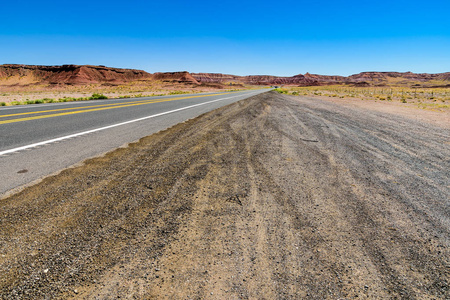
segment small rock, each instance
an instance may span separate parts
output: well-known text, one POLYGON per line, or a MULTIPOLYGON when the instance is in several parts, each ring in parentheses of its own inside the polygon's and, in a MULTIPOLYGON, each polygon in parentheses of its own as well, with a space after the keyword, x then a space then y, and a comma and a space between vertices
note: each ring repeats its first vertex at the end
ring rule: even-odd
POLYGON ((48 268, 42 271, 46 274, 47 272, 48 274, 49 269, 48 268))

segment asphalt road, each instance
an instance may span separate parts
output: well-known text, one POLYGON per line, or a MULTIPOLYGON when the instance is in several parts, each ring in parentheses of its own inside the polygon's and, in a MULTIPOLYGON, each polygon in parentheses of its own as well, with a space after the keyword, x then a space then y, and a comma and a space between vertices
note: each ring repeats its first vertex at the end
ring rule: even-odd
POLYGON ((18 189, 46 176, 78 163, 88 158, 96 156, 187 120, 217 108, 250 97, 268 90, 254 90, 250 91, 200 94, 122 99, 113 99, 83 102, 72 102, 0 108, 0 195, 7 196, 18 189))

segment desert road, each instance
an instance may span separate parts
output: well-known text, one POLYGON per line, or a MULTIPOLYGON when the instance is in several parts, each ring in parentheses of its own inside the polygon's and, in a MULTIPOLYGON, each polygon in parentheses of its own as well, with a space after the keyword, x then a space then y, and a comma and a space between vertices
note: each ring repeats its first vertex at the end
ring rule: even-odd
POLYGON ((220 107, 267 91, 265 89, 239 92, 230 92, 137 98, 57 103, 0 108, 0 195, 19 187, 27 184, 91 157, 101 154, 161 130, 220 107))
MULTIPOLYGON (((147 136, 128 146, 85 161, 83 165, 67 169, 0 201, 0 299, 357 299, 450 299, 450 160, 449 129, 393 113, 396 103, 334 100, 280 94, 276 92, 253 91, 216 96, 212 99, 235 96, 222 103, 259 94, 219 108, 151 135, 153 123, 147 120, 113 128, 111 136, 131 136, 136 131, 147 136), (391 112, 379 111, 378 103, 391 112), (130 126, 125 133, 118 130, 130 126)), ((51 161, 51 155, 76 156, 83 148, 71 149, 78 143, 89 149, 105 142, 102 134, 98 132, 30 150, 29 161, 51 161)), ((209 108, 204 105, 182 111, 194 115, 209 108)), ((186 100, 186 105, 194 105, 209 100, 205 98, 186 100)), ((9 155, 5 159, 28 153, 20 151, 9 155)), ((177 113, 161 116, 173 121, 177 113)), ((443 118, 447 116, 438 112, 433 116, 443 118)), ((10 176, 21 175, 15 169, 10 176)))

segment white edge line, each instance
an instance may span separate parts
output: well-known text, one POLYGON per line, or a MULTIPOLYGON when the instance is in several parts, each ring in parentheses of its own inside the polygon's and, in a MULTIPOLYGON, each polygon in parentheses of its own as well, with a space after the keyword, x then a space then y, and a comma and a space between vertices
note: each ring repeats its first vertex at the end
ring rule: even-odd
POLYGON ((0 152, 0 156, 3 155, 13 153, 19 151, 28 149, 56 142, 72 138, 88 134, 104 130, 120 126, 136 122, 164 115, 180 111, 208 104, 228 99, 240 97, 245 96, 243 95, 228 97, 210 101, 181 108, 153 115, 132 120, 111 125, 99 128, 78 133, 70 135, 48 140, 20 147, 2 151, 0 152))

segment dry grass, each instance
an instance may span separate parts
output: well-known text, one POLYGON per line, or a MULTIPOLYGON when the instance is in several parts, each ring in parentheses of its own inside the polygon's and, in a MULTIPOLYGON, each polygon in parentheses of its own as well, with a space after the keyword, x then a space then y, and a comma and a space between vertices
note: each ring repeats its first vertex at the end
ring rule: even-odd
MULTIPOLYGON (((227 91, 225 85, 222 89, 216 86, 199 85, 180 83, 142 80, 119 85, 98 84, 82 85, 40 85, 18 86, 0 86, 0 106, 34 103, 55 102, 61 101, 61 99, 87 99, 93 94, 102 94, 109 98, 128 98, 184 94, 221 91, 227 91)), ((250 87, 234 87, 233 91, 248 89, 250 87)))
POLYGON ((341 98, 352 98, 366 100, 394 102, 398 102, 413 105, 417 108, 442 111, 448 111, 450 99, 450 88, 420 88, 398 87, 353 87, 338 85, 332 86, 295 87, 284 87, 277 90, 281 93, 293 95, 330 97, 341 98))

